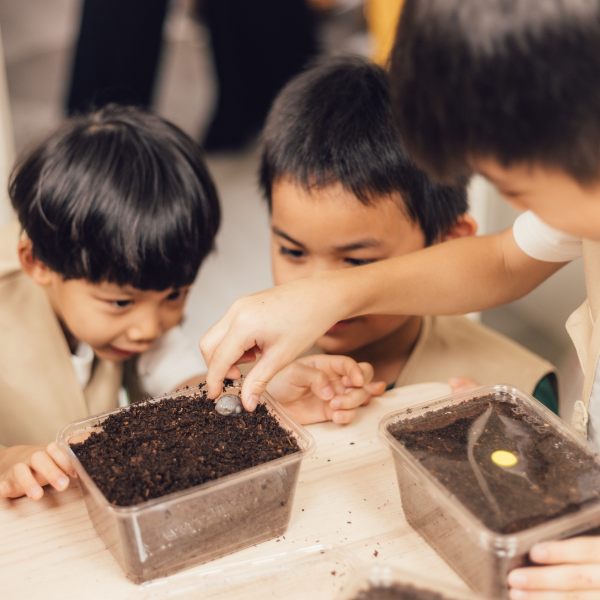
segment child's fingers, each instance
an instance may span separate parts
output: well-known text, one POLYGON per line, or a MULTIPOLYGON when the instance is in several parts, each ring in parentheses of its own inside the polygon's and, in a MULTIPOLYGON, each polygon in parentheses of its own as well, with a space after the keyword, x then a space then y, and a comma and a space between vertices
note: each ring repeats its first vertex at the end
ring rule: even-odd
POLYGON ((67 473, 70 477, 77 478, 77 474, 66 455, 54 441, 47 446, 46 451, 55 463, 63 472, 67 473))
POLYGON ((0 499, 7 498, 16 498, 25 495, 24 491, 19 484, 12 480, 6 480, 0 482, 0 499))
POLYGON ((39 500, 45 495, 42 487, 35 478, 28 465, 24 463, 18 463, 14 465, 12 472, 14 480, 22 489, 28 497, 34 500, 39 500))
POLYGON ((363 371, 358 363, 353 359, 347 356, 341 355, 312 355, 301 358, 295 361, 324 371, 329 374, 332 378, 340 380, 344 387, 361 387, 369 382, 365 378, 365 373, 369 373, 368 368, 363 371))
POLYGON ((598 564, 587 564, 585 565, 561 565, 549 567, 540 567, 516 569, 509 573, 508 582, 511 587, 521 590, 556 591, 596 590, 596 594, 600 594, 600 569, 598 564))
POLYGON ((598 563, 599 577, 600 575, 600 536, 582 536, 575 538, 564 540, 539 544, 533 547, 530 553, 530 557, 534 562, 542 564, 556 564, 569 563, 573 564, 598 563))
POLYGON ((542 591, 527 591, 515 589, 511 589, 509 592, 509 599, 512 600, 598 600, 598 591, 542 591))
POLYGON ((386 382, 382 381, 377 382, 372 382, 365 386, 366 389, 371 396, 379 396, 383 394, 386 390, 387 386, 386 382))
POLYGON ((33 454, 31 458, 31 467, 34 469, 38 476, 42 478, 58 491, 64 491, 69 485, 69 478, 57 465, 48 453, 43 451, 38 451, 33 454))
POLYGON ((465 391, 476 388, 480 386, 480 384, 469 378, 465 377, 453 377, 448 380, 448 384, 451 388, 453 393, 465 391))
POLYGON ((339 424, 347 424, 351 422, 355 418, 358 413, 358 409, 353 409, 351 410, 337 410, 333 412, 332 417, 332 421, 339 424))
POLYGON ((356 408, 368 402, 371 398, 371 394, 364 388, 352 388, 343 395, 334 397, 331 401, 330 404, 331 409, 336 410, 342 409, 345 410, 356 408))

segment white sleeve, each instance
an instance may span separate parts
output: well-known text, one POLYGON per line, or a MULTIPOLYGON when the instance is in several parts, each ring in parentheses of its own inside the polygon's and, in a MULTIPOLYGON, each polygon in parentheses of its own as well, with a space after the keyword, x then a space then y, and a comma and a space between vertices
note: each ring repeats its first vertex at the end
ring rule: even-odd
POLYGON ((137 365, 138 375, 143 390, 152 396, 158 395, 172 391, 180 384, 191 378, 206 372, 206 366, 199 348, 191 343, 185 336, 180 326, 176 326, 159 338, 147 351, 140 355, 137 365))
POLYGON ((513 234, 518 246, 528 255, 537 260, 548 262, 569 262, 582 256, 582 239, 555 229, 547 225, 532 212, 528 211, 518 216, 513 226, 513 234))

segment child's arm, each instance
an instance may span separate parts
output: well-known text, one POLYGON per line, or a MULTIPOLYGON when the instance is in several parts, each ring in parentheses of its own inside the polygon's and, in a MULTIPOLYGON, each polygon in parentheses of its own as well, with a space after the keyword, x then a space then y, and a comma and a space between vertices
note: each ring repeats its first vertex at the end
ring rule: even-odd
POLYGON ((323 355, 311 355, 297 360, 277 374, 269 383, 267 391, 279 402, 302 424, 315 423, 330 420, 342 424, 351 422, 357 414, 358 407, 369 403, 372 397, 380 395, 386 390, 385 382, 372 382, 373 368, 369 363, 358 363, 347 356, 323 355))
POLYGON ((515 569, 509 574, 510 596, 511 600, 542 600, 546 599, 559 600, 600 598, 600 536, 590 536, 540 544, 534 547, 530 553, 532 561, 541 565, 553 565, 515 569))
POLYGON ((495 235, 464 238, 446 242, 407 255, 354 268, 328 271, 238 299, 219 322, 201 339, 200 346, 209 369, 207 379, 211 396, 217 396, 224 377, 239 377, 239 372, 234 365, 244 356, 262 353, 262 357, 246 377, 242 397, 246 406, 255 401, 275 374, 292 361, 339 320, 365 314, 449 315, 483 310, 518 299, 536 287, 566 263, 543 262, 532 258, 520 249, 510 229, 495 235))
POLYGON ((14 498, 26 495, 33 500, 40 500, 44 495, 43 486, 49 484, 59 491, 65 491, 69 485, 67 474, 75 478, 77 476, 68 459, 55 442, 48 445, 22 446, 14 446, 0 450, 0 498, 14 498))

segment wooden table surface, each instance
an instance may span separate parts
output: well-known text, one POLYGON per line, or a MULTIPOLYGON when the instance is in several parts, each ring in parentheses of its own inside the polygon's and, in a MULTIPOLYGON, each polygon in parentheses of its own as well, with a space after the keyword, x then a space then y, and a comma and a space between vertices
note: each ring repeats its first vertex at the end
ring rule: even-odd
MULTIPOLYGON (((363 409, 353 423, 347 426, 324 423, 307 427, 317 443, 315 453, 303 461, 289 527, 283 539, 271 540, 212 562, 210 566, 231 563, 321 544, 337 546, 350 551, 361 563, 399 566, 412 572, 465 588, 461 580, 407 523, 403 516, 392 459, 377 437, 377 424, 384 415, 400 408, 449 393, 448 386, 441 384, 422 384, 393 390, 363 409)), ((0 501, 0 600, 40 597, 46 600, 72 598, 121 600, 135 595, 137 587, 127 579, 91 524, 77 481, 64 493, 47 493, 43 500, 34 502, 26 498, 0 501)), ((189 571, 206 569, 206 564, 189 571)))

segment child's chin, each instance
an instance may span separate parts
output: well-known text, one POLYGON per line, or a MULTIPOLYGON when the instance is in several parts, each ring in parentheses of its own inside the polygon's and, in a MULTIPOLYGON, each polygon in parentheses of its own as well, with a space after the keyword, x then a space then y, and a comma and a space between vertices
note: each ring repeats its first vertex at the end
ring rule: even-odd
POLYGON ((328 333, 317 340, 316 344, 319 349, 325 353, 330 354, 345 354, 355 349, 354 345, 349 341, 337 336, 328 333))

